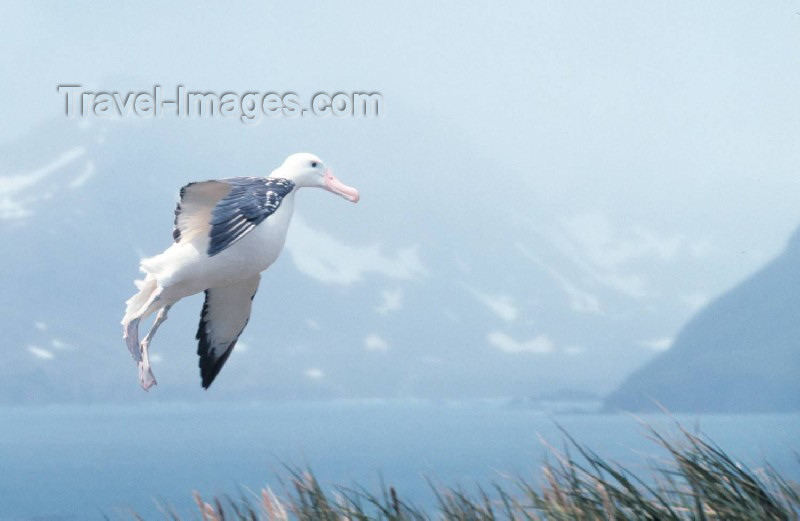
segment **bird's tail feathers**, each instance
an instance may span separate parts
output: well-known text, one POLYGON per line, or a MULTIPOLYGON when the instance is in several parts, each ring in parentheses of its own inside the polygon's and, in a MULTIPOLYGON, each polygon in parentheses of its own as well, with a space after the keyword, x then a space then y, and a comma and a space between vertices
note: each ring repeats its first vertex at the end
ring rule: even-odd
POLYGON ((126 310, 121 325, 126 326, 132 321, 140 317, 145 310, 144 308, 147 304, 152 294, 157 288, 157 282, 155 278, 149 276, 142 280, 137 280, 133 282, 140 291, 126 301, 126 310))

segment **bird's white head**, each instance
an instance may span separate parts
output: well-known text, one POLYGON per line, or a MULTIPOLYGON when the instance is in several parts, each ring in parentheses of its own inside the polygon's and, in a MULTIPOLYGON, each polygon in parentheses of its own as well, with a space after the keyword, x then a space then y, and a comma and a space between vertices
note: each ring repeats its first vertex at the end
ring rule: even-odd
POLYGON ((358 190, 343 183, 334 176, 332 170, 318 157, 309 153, 297 153, 289 156, 280 167, 271 173, 270 177, 279 177, 288 179, 294 182, 297 187, 315 187, 322 188, 341 196, 349 201, 356 203, 360 198, 358 190))

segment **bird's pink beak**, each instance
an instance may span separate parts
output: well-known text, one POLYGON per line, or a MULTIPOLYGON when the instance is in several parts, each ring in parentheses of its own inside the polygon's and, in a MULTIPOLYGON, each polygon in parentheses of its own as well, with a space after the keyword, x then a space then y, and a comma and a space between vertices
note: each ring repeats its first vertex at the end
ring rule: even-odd
POLYGON ((346 185, 337 179, 332 173, 331 169, 327 169, 324 176, 325 186, 326 189, 331 192, 339 195, 351 202, 356 203, 359 201, 360 196, 358 190, 352 187, 346 185))

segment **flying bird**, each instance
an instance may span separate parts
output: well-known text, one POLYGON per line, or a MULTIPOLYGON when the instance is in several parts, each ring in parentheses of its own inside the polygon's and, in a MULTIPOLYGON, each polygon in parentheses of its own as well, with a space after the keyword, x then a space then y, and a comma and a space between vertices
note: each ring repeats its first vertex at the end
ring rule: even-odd
POLYGON ((267 177, 235 177, 187 184, 180 191, 180 200, 176 205, 172 245, 160 254, 141 261, 140 268, 146 277, 135 282, 139 291, 127 301, 123 321, 123 337, 131 354, 138 365, 140 384, 145 391, 156 385, 148 354, 149 345, 172 305, 185 297, 205 291, 205 299, 197 332, 199 364, 203 389, 209 387, 227 360, 250 317, 252 301, 258 289, 261 273, 277 259, 283 248, 294 207, 295 194, 302 186, 323 188, 354 203, 359 200, 359 191, 340 182, 321 159, 310 153, 292 154, 267 177), (139 323, 153 313, 158 313, 150 330, 139 342, 139 323))

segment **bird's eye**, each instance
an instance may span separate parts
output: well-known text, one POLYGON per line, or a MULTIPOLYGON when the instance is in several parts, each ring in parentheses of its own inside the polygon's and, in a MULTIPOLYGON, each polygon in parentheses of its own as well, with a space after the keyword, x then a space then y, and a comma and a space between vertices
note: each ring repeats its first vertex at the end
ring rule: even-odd
POLYGON ((316 166, 317 168, 317 163, 316 161, 312 161, 311 164, 311 166, 315 168, 316 166))

